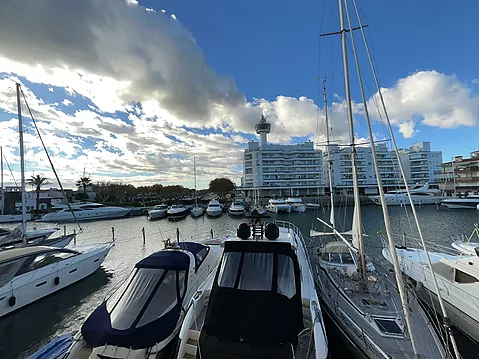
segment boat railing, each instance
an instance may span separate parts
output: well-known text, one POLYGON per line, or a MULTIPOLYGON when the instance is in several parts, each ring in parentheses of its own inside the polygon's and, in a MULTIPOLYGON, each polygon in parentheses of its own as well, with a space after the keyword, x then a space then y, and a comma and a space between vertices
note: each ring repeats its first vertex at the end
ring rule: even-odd
MULTIPOLYGON (((401 235, 394 235, 394 237, 398 246, 404 246, 407 248, 419 249, 423 249, 419 238, 403 234, 401 235)), ((438 252, 451 255, 456 255, 458 251, 448 246, 442 245, 435 242, 429 241, 424 241, 427 247, 430 251, 438 252)), ((387 248, 387 239, 386 235, 382 233, 378 233, 382 242, 384 247, 387 248)))
POLYGON ((292 232, 299 240, 301 243, 303 250, 305 253, 306 259, 309 266, 309 270, 311 270, 312 266, 309 255, 308 254, 308 248, 304 239, 304 237, 298 227, 295 225, 293 223, 281 220, 275 220, 275 223, 280 227, 287 228, 290 233, 292 232))

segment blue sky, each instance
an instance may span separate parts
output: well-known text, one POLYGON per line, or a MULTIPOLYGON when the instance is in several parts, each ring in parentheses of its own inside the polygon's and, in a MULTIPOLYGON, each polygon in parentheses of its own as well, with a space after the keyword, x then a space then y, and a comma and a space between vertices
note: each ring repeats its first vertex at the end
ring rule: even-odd
MULTIPOLYGON (((130 182, 135 184, 172 183, 192 184, 192 161, 196 157, 200 187, 205 187, 215 176, 226 175, 238 183, 241 175, 242 148, 254 136, 254 124, 264 112, 273 124, 270 141, 296 144, 309 138, 324 143, 324 124, 318 136, 316 121, 324 116, 317 75, 328 77, 328 94, 335 141, 348 142, 339 35, 319 39, 319 34, 339 30, 337 1, 255 1, 229 2, 213 0, 207 2, 134 0, 86 0, 69 9, 56 7, 54 0, 41 0, 31 7, 20 1, 9 4, 0 16, 0 115, 0 141, 9 160, 18 171, 18 147, 16 143, 15 102, 9 94, 14 81, 20 80, 56 163, 67 183, 72 184, 85 167, 94 179, 130 182), (21 14, 25 25, 19 30, 14 20, 21 14)), ((466 155, 477 148, 477 117, 479 113, 479 86, 478 53, 474 37, 475 16, 479 13, 479 2, 417 1, 359 1, 362 21, 370 26, 366 30, 398 143, 406 148, 418 141, 431 141, 433 150, 442 150, 444 162, 457 154, 466 155)), ((27 149, 29 170, 51 174, 27 118, 27 149)), ((367 135, 351 53, 352 90, 356 119, 356 136, 364 140, 367 135)), ((363 48, 359 50, 370 106, 376 93, 363 48)), ((378 138, 388 137, 373 105, 374 134, 378 138)), ((360 44, 359 32, 355 41, 360 44)))

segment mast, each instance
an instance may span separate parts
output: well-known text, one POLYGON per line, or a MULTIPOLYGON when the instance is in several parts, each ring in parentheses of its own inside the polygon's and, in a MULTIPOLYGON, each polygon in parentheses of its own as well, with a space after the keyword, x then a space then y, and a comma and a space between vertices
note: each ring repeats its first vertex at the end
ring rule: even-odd
POLYGON ((354 135, 354 127, 352 111, 352 104, 350 90, 349 68, 347 55, 346 32, 344 22, 343 5, 342 0, 338 0, 339 4, 341 34, 342 44, 343 65, 347 105, 348 111, 348 117, 350 141, 350 150, 352 170, 353 189, 355 206, 354 205, 353 226, 352 230, 353 238, 353 246, 357 241, 358 245, 358 270, 361 281, 366 281, 366 271, 365 254, 363 238, 362 227, 358 178, 357 174, 356 153, 356 149, 354 135))
POLYGON ((195 209, 197 206, 197 191, 196 174, 196 160, 194 156, 194 185, 195 193, 194 191, 195 195, 195 209))
POLYGON ((4 196, 4 183, 3 179, 4 175, 3 168, 3 149, 1 145, 0 148, 0 163, 1 181, 0 187, 1 195, 1 215, 5 214, 4 213, 4 203, 5 205, 4 196))
POLYGON ((456 183, 455 170, 454 163, 454 159, 453 157, 451 162, 452 166, 453 180, 454 195, 454 198, 457 198, 456 183))
MULTIPOLYGON (((330 131, 328 115, 327 104, 326 83, 326 79, 323 80, 323 98, 325 115, 326 131, 327 155, 327 160, 328 174, 330 194, 330 200, 331 204, 330 207, 330 222, 332 226, 333 231, 337 228, 335 228, 334 205, 333 190, 332 167, 332 163, 330 151, 330 131)), ((322 80, 319 77, 317 78, 322 80)))
POLYGON ((25 178, 24 154, 23 131, 23 127, 21 111, 20 92, 20 84, 16 82, 17 100, 17 106, 19 126, 19 137, 20 153, 21 175, 21 191, 22 213, 22 224, 21 229, 23 234, 27 233, 26 232, 26 201, 25 178))

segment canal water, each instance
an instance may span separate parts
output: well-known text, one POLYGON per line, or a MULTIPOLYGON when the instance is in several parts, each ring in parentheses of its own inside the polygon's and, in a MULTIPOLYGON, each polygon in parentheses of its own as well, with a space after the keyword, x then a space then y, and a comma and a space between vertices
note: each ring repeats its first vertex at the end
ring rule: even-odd
MULTIPOLYGON (((16 312, 0 320, 0 359, 24 358, 59 335, 77 331, 87 317, 104 299, 113 290, 119 286, 128 275, 137 261, 163 247, 163 241, 167 239, 175 240, 178 232, 182 241, 210 237, 212 232, 214 236, 226 235, 234 231, 237 225, 245 220, 224 215, 219 218, 188 218, 176 223, 166 220, 148 221, 146 217, 130 217, 122 219, 81 223, 82 229, 75 246, 105 242, 112 240, 112 227, 114 228, 115 244, 99 271, 82 281, 16 312), (142 229, 145 228, 145 244, 143 244, 142 229)), ((423 206, 418 212, 424 235, 430 241, 449 246, 453 235, 470 234, 475 223, 479 222, 479 211, 437 209, 435 206, 423 206)), ((370 235, 365 240, 367 253, 376 260, 382 260, 381 251, 382 247, 377 235, 378 231, 384 231, 381 209, 377 206, 364 206, 362 211, 364 231, 370 235)), ((292 222, 307 236, 310 229, 325 230, 315 218, 329 219, 329 211, 321 208, 315 211, 308 211, 304 213, 279 214, 276 218, 292 222)), ((390 211, 392 224, 395 233, 403 233, 414 236, 416 233, 411 212, 401 207, 391 207, 390 211)), ((336 212, 336 222, 341 230, 349 230, 351 226, 352 207, 336 212)), ((345 346, 331 333, 328 337, 333 358, 351 357, 341 349, 345 346)), ((464 358, 474 358, 473 352, 479 349, 459 334, 458 340, 464 358)), ((67 224, 67 231, 80 230, 76 224, 67 224)))

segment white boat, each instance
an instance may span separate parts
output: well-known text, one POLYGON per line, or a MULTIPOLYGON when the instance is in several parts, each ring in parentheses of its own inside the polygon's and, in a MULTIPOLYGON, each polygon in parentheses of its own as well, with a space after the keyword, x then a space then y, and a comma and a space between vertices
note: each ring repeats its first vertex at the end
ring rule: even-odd
POLYGON ((472 242, 456 241, 451 244, 451 246, 457 250, 460 254, 473 256, 478 255, 476 249, 476 247, 479 251, 479 242, 472 242))
POLYGON ((238 226, 237 236, 225 241, 223 258, 217 270, 194 295, 179 334, 180 341, 176 359, 195 358, 307 358, 324 359, 328 357, 328 347, 323 319, 312 276, 308 253, 300 231, 291 223, 276 221, 265 225, 257 222, 253 226, 243 223, 238 226))
POLYGON ((165 204, 158 204, 160 205, 155 205, 152 209, 148 211, 148 218, 151 219, 158 219, 167 217, 168 206, 165 204))
MULTIPOLYGON (((452 324, 478 343, 479 341, 479 256, 463 256, 429 251, 430 258, 441 296, 452 324)), ((424 302, 429 304, 432 298, 437 310, 439 305, 431 273, 428 266, 425 252, 421 249, 411 248, 397 248, 396 250, 403 274, 410 279, 424 302)), ((390 251, 385 248, 382 252, 384 257, 391 262, 390 251)))
POLYGON ((207 215, 213 217, 217 217, 222 215, 222 211, 223 212, 220 204, 219 201, 215 200, 211 200, 208 204, 208 206, 206 210, 207 215))
MULTIPOLYGON (((0 250, 8 249, 25 246, 48 246, 62 248, 66 247, 75 237, 77 235, 75 233, 56 237, 51 237, 44 235, 29 237, 24 237, 19 229, 16 229, 9 234, 0 238, 0 250)), ((55 230, 43 230, 48 234, 55 232, 55 230)))
POLYGON ((130 209, 116 206, 108 206, 97 203, 84 202, 82 203, 70 203, 71 210, 68 206, 64 205, 53 208, 54 212, 46 214, 39 219, 39 221, 46 222, 60 222, 81 221, 85 221, 103 219, 111 219, 123 217, 130 213, 130 209))
POLYGON ((267 211, 265 208, 260 205, 256 205, 258 206, 254 206, 250 209, 250 213, 253 213, 255 210, 257 214, 261 216, 266 215, 267 211))
POLYGON ((317 209, 321 207, 322 206, 318 203, 309 202, 306 204, 306 208, 309 209, 317 209))
POLYGON ((289 204, 288 205, 284 199, 270 199, 267 204, 266 209, 270 212, 276 213, 283 212, 291 212, 291 207, 289 204))
MULTIPOLYGON (((21 222, 22 220, 22 215, 20 214, 14 214, 10 215, 6 214, 2 214, 1 216, 0 214, 0 223, 12 223, 21 222)), ((26 221, 28 221, 32 220, 32 218, 31 214, 27 214, 26 217, 26 221)))
POLYGON ((291 206, 291 212, 298 212, 302 213, 306 211, 306 204, 301 200, 303 199, 299 198, 289 197, 291 198, 287 198, 285 202, 291 206))
POLYGON ((0 228, 0 246, 10 242, 9 238, 22 237, 28 242, 41 242, 49 237, 59 229, 57 228, 52 229, 50 228, 35 228, 32 230, 27 230, 25 235, 23 237, 20 228, 18 228, 18 235, 16 235, 16 229, 12 230, 4 228, 0 228))
POLYGON ((190 210, 191 214, 194 218, 202 216, 204 213, 204 209, 200 206, 198 205, 197 194, 196 172, 196 160, 194 157, 194 190, 195 188, 194 195, 194 199, 195 203, 193 208, 190 210))
POLYGON ((188 209, 183 205, 179 204, 175 204, 170 207, 167 212, 168 218, 170 220, 177 220, 184 219, 188 214, 188 209))
POLYGON ((179 331, 185 315, 185 311, 197 289, 206 279, 208 275, 216 270, 223 251, 220 241, 214 241, 204 243, 180 242, 177 247, 168 248, 152 254, 138 262, 128 279, 86 319, 80 330, 73 338, 73 342, 64 359, 108 358, 113 359, 154 359, 162 357, 165 347, 174 340, 179 331))
POLYGON ((479 196, 475 197, 476 196, 470 196, 468 197, 460 197, 445 199, 441 200, 441 205, 451 209, 477 209, 479 205, 479 196))
POLYGON ((243 203, 238 201, 234 201, 230 207, 229 206, 228 213, 232 216, 243 216, 245 212, 245 209, 243 203))
POLYGON ((8 314, 70 285, 88 276, 97 270, 114 244, 109 243, 97 245, 79 247, 74 250, 40 246, 28 246, 0 251, 0 317, 8 314))
MULTIPOLYGON (((428 184, 424 184, 410 189, 411 197, 414 204, 419 205, 423 205, 436 204, 440 203, 443 198, 440 194, 440 190, 436 189, 430 188, 428 184)), ((410 205, 410 203, 406 189, 401 189, 390 191, 385 193, 386 204, 391 206, 400 205, 410 205)), ((380 196, 368 196, 375 204, 380 205, 381 203, 380 196)))

